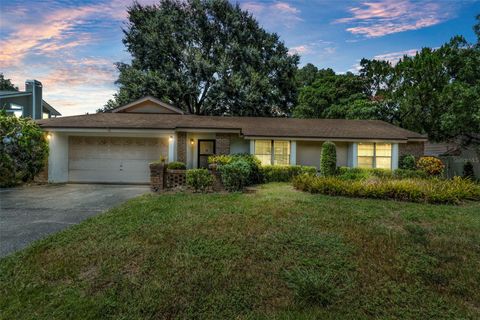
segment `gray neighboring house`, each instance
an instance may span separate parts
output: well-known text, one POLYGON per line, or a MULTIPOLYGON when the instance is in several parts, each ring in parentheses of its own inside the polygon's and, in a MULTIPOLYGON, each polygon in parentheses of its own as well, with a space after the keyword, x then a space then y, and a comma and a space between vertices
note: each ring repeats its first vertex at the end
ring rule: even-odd
POLYGON ((337 166, 397 169, 400 156, 406 154, 423 155, 426 136, 400 128, 382 121, 370 120, 268 118, 256 117, 201 116, 188 114, 177 108, 152 97, 145 97, 109 112, 38 120, 38 124, 48 133, 50 149, 48 164, 48 181, 53 182, 114 183, 150 183, 149 163, 163 157, 170 161, 182 161, 190 168, 207 167, 209 155, 216 154, 250 153, 258 157, 264 165, 307 165, 319 167, 322 144, 328 140, 336 143, 337 166))
POLYGON ((43 119, 55 117, 62 115, 58 111, 45 101, 43 100, 42 93, 42 82, 35 80, 27 80, 25 84, 25 91, 16 91, 12 90, 8 91, 0 91, 0 109, 6 110, 9 113, 15 114, 16 116, 27 117, 34 119, 43 119))

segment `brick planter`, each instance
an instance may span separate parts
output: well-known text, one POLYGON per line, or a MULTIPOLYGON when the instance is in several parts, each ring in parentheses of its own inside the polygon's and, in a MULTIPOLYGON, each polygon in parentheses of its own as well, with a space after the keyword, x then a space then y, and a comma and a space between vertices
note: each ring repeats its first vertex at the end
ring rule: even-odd
POLYGON ((165 178, 164 180, 166 168, 165 163, 151 163, 150 166, 150 181, 151 191, 155 192, 159 192, 164 190, 165 188, 165 178))
POLYGON ((186 186, 186 171, 188 170, 175 170, 167 169, 166 172, 166 188, 170 189, 175 188, 186 186))

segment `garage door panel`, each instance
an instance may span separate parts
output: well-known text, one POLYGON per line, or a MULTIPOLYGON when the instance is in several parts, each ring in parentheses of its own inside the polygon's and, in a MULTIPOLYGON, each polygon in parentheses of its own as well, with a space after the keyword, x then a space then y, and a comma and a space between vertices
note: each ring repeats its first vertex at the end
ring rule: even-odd
POLYGON ((168 140, 165 138, 143 138, 101 137, 70 137, 69 142, 69 181, 74 182, 105 182, 128 183, 148 183, 150 179, 149 176, 149 163, 167 155, 168 145, 168 140))

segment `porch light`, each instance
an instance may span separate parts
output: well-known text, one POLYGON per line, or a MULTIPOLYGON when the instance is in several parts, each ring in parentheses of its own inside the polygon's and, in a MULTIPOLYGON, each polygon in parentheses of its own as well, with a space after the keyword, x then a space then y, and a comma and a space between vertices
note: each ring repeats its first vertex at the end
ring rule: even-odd
POLYGON ((52 136, 49 132, 46 136, 47 140, 49 140, 53 137, 52 136))
POLYGON ((190 143, 193 147, 194 144, 194 140, 192 139, 190 139, 190 143))
POLYGON ((172 142, 173 140, 173 136, 170 136, 169 138, 169 142, 172 142))

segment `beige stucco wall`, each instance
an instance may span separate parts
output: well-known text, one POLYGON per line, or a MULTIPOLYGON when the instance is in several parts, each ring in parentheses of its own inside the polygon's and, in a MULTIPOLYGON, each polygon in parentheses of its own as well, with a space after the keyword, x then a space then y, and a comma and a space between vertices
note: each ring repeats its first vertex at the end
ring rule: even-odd
MULTIPOLYGON (((297 141, 297 152, 296 150, 297 164, 302 165, 314 166, 319 168, 320 164, 321 148, 323 142, 319 141, 297 141)), ((337 153, 337 166, 347 166, 348 160, 348 142, 335 142, 337 153)))

